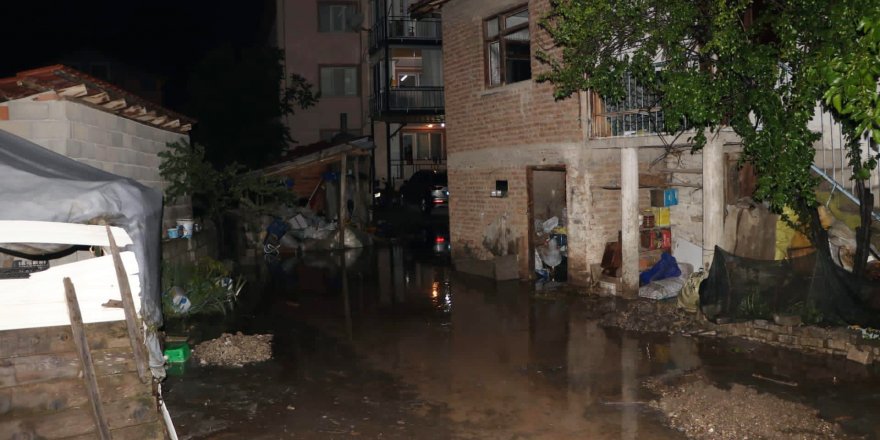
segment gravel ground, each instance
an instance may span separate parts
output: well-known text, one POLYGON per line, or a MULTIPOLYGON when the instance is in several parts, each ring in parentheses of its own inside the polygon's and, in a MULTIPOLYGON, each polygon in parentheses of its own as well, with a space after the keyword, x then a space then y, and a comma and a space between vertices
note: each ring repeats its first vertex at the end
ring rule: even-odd
POLYGON ((817 411, 804 405, 784 400, 770 394, 758 392, 746 386, 735 384, 729 389, 722 389, 712 385, 698 373, 680 384, 669 385, 657 380, 650 380, 644 385, 661 396, 649 404, 664 414, 669 425, 685 433, 688 438, 700 440, 707 439, 719 440, 764 439, 785 440, 842 439, 847 438, 839 432, 836 425, 819 418, 817 411))
POLYGON ((239 332, 234 335, 225 333, 218 338, 200 343, 193 349, 193 354, 199 361, 203 365, 235 366, 239 367, 249 363, 265 361, 272 358, 272 349, 271 345, 272 335, 245 335, 239 332))

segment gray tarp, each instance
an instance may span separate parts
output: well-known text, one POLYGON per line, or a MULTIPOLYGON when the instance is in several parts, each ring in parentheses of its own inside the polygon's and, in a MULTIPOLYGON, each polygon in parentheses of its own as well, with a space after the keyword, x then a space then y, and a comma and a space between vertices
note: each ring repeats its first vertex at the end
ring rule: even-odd
POLYGON ((83 164, 0 129, 0 220, 19 220, 88 223, 101 219, 112 225, 122 227, 131 237, 134 244, 130 246, 136 256, 139 265, 142 300, 141 313, 147 325, 147 344, 150 354, 150 364, 154 377, 164 378, 163 357, 155 330, 163 324, 159 282, 161 250, 160 246, 162 211, 162 194, 135 181, 83 164))

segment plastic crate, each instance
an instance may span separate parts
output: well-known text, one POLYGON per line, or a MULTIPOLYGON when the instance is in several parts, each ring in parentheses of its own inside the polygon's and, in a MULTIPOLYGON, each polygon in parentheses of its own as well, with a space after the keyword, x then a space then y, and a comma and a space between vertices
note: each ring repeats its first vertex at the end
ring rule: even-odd
POLYGON ((167 343, 164 352, 164 356, 169 363, 184 363, 190 358, 191 354, 190 346, 185 342, 170 342, 172 343, 167 343))

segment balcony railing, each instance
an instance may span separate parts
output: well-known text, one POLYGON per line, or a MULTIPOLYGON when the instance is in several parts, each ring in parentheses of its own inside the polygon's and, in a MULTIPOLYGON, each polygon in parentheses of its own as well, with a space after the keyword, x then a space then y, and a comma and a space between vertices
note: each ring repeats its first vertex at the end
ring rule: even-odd
POLYGON ((665 122, 663 111, 658 106, 658 97, 648 91, 629 75, 624 78, 625 97, 619 101, 613 102, 594 95, 592 105, 593 111, 593 137, 625 136, 652 133, 657 133, 663 130, 665 122))
POLYGON ((395 179, 408 179, 416 172, 421 170, 446 171, 446 159, 444 158, 436 161, 430 160, 414 160, 416 161, 395 159, 392 160, 392 174, 395 179))
POLYGON ((440 19, 435 19, 429 18, 418 20, 405 17, 389 17, 385 21, 381 21, 375 24, 370 34, 370 45, 371 49, 378 49, 385 41, 426 42, 440 42, 442 39, 442 23, 440 19))
POLYGON ((377 95, 371 96, 371 109, 374 114, 391 112, 402 113, 441 113, 444 109, 444 87, 401 87, 381 91, 377 95))

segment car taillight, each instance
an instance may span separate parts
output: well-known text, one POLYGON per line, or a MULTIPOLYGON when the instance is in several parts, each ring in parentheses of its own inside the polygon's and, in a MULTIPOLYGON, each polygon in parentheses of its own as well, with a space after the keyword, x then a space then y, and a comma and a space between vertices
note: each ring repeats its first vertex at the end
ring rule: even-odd
POLYGON ((435 243, 437 244, 441 244, 446 242, 446 241, 445 237, 441 236, 437 236, 435 239, 435 243))
POLYGON ((435 198, 434 200, 433 198, 433 203, 436 204, 442 204, 446 202, 444 200, 435 198))

